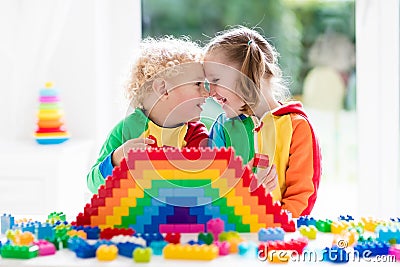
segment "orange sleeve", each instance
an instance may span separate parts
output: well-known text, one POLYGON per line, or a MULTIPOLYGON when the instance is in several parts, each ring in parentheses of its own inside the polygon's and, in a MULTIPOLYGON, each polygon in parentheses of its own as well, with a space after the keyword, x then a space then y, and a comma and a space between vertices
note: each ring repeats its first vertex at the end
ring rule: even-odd
POLYGON ((282 207, 292 212, 293 217, 298 218, 307 207, 309 198, 314 193, 313 176, 314 172, 313 167, 313 138, 312 131, 308 122, 308 121, 298 114, 291 114, 293 131, 290 149, 288 167, 286 173, 286 177, 285 181, 286 185, 286 189, 282 196, 282 207))

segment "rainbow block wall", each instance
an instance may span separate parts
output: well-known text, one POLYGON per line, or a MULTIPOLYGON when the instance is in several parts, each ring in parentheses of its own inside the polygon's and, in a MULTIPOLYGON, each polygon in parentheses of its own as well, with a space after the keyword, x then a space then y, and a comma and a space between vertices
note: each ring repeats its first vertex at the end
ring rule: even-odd
POLYGON ((98 226, 102 229, 110 227, 123 228, 133 228, 136 232, 147 233, 159 232, 164 233, 172 232, 189 233, 206 232, 206 222, 213 218, 221 218, 225 223, 225 231, 252 232, 257 232, 260 228, 280 226, 287 231, 294 230, 294 223, 289 212, 282 210, 279 203, 273 203, 271 195, 266 195, 263 186, 250 193, 249 186, 254 176, 250 169, 242 165, 241 158, 235 156, 232 148, 226 149, 209 148, 183 149, 172 148, 152 149, 146 150, 131 150, 128 155, 106 180, 105 184, 99 188, 98 194, 93 195, 91 201, 76 218, 76 225, 98 226))

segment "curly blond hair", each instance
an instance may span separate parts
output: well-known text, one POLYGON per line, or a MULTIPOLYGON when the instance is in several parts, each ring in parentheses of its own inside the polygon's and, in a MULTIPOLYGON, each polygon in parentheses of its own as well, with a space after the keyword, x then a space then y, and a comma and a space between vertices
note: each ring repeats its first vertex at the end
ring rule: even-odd
POLYGON ((131 65, 125 85, 126 96, 131 102, 132 107, 137 108, 143 108, 143 102, 146 95, 151 90, 151 82, 157 77, 163 77, 169 69, 183 63, 200 62, 202 51, 199 45, 191 40, 187 37, 175 38, 171 36, 166 36, 159 39, 148 37, 141 41, 139 55, 134 63, 131 65))

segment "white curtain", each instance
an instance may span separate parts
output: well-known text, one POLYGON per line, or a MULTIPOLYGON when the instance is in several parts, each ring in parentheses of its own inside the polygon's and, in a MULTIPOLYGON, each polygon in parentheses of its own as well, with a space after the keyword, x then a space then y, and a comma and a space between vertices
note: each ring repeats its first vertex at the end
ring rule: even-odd
POLYGON ((101 139, 117 120, 121 118, 126 109, 120 101, 123 94, 120 85, 120 74, 128 66, 128 62, 141 37, 140 0, 88 0, 84 1, 74 0, 1 0, 0 5, 0 127, 0 143, 8 140, 33 139, 33 132, 35 131, 39 89, 48 81, 52 81, 59 91, 65 114, 65 127, 71 132, 72 138, 82 138, 101 139))
POLYGON ((400 210, 399 187, 400 183, 399 166, 400 159, 399 154, 399 100, 400 46, 399 42, 400 22, 400 4, 398 0, 389 0, 385 1, 375 0, 364 1, 360 0, 356 2, 357 11, 356 16, 357 33, 356 38, 357 60, 357 102, 359 153, 359 206, 361 215, 372 215, 385 217, 390 216, 398 217, 400 210))
POLYGON ((31 99, 37 99, 38 89, 35 85, 35 81, 46 81, 46 77, 48 72, 49 63, 60 40, 72 2, 68 0, 48 0, 44 1, 10 0, 0 1, 0 31, 2 36, 0 44, 0 52, 2 60, 0 62, 0 70, 1 76, 0 80, 2 105, 1 114, 1 120, 5 130, 1 132, 7 138, 12 138, 21 134, 18 130, 24 125, 32 121, 29 117, 35 115, 32 104, 31 99), (27 88, 33 88, 29 91, 27 88))

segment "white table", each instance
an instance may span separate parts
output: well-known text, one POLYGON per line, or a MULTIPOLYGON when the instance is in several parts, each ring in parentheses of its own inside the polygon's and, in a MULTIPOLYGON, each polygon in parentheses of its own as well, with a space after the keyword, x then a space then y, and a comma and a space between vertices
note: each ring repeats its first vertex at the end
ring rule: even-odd
MULTIPOLYGON (((139 266, 156 267, 163 266, 167 267, 192 266, 228 267, 237 267, 264 266, 271 263, 261 261, 255 257, 242 257, 237 254, 233 254, 226 256, 221 256, 211 261, 166 260, 161 256, 152 256, 150 263, 136 263, 131 259, 119 255, 116 260, 108 262, 103 262, 99 261, 95 258, 87 259, 81 259, 76 257, 74 252, 64 249, 51 256, 46 256, 25 260, 4 259, 0 258, 0 266, 9 266, 15 267, 19 266, 42 267, 55 267, 60 266, 64 267, 83 266, 116 266, 120 267, 127 266, 139 266)), ((310 249, 318 248, 322 249, 326 246, 330 246, 333 236, 332 234, 317 233, 317 240, 310 241, 309 246, 310 249)), ((350 256, 350 261, 345 266, 399 266, 395 263, 378 263, 376 258, 371 258, 369 263, 362 259, 353 262, 350 256)), ((334 264, 326 262, 321 262, 317 260, 312 262, 307 261, 297 262, 290 262, 289 265, 304 266, 308 266, 314 264, 329 266, 334 264)), ((254 234, 240 234, 245 240, 256 240, 257 236, 254 234)), ((285 240, 299 237, 299 233, 289 233, 285 235, 285 240)), ((184 235, 181 241, 185 242, 194 238, 194 235, 184 235)))

